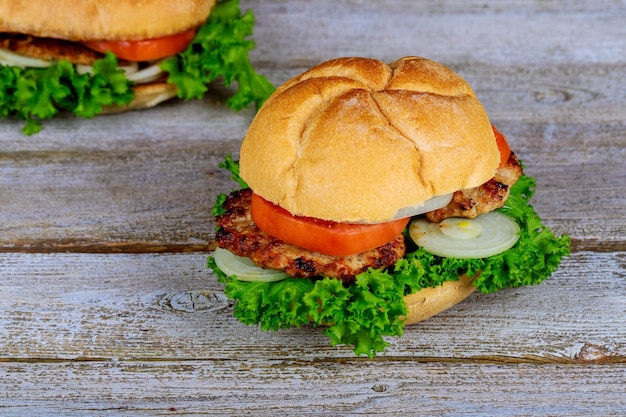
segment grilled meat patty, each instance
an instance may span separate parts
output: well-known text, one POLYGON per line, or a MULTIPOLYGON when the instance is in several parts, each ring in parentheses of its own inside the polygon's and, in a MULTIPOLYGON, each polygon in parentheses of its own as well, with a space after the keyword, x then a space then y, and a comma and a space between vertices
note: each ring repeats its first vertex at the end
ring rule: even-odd
POLYGON ((48 38, 41 38, 28 35, 8 33, 0 33, 0 48, 4 48, 24 56, 40 59, 46 61, 55 61, 66 60, 74 64, 91 65, 98 59, 105 55, 94 51, 79 43, 64 40, 48 38))
POLYGON ((223 205, 226 212, 215 219, 219 228, 215 237, 218 246, 238 255, 250 258, 256 265, 267 268, 282 270, 295 277, 304 278, 320 276, 337 278, 348 283, 353 281, 356 275, 369 269, 382 269, 393 265, 404 256, 405 250, 404 238, 401 234, 393 241, 374 249, 358 254, 345 257, 335 257, 307 250, 284 242, 267 234, 258 228, 251 219, 250 210, 252 190, 246 189, 233 192, 227 198, 223 205))
POLYGON ((445 207, 426 213, 427 219, 432 222, 439 222, 450 217, 457 217, 474 218, 480 214, 487 213, 503 206, 507 199, 510 193, 510 189, 517 181, 522 174, 522 168, 513 152, 512 151, 506 164, 499 168, 492 179, 477 187, 461 190, 454 192, 451 202, 445 207))

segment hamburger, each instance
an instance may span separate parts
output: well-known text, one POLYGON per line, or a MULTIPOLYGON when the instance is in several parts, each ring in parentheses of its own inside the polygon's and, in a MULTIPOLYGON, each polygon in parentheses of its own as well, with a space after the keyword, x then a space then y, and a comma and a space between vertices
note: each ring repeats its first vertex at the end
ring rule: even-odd
POLYGON ((234 314, 240 321, 271 330, 311 324, 324 328, 333 345, 351 345, 357 355, 372 356, 389 346, 384 337, 401 335, 405 326, 422 321, 462 301, 476 289, 488 294, 504 288, 541 283, 557 269, 563 256, 569 253, 569 237, 556 237, 541 221, 529 203, 534 190, 534 180, 524 174, 522 165, 504 137, 491 123, 485 110, 466 81, 447 67, 422 57, 406 57, 389 64, 372 58, 338 58, 318 65, 284 83, 261 107, 243 140, 238 161, 229 156, 221 166, 229 169, 241 187, 228 195, 220 195, 213 211, 216 216, 215 251, 207 263, 224 285, 226 295, 235 301, 234 314))
POLYGON ((135 1, 131 0, 110 1, 106 0, 82 1, 58 0, 0 0, 0 116, 16 117, 26 121, 23 133, 32 134, 41 130, 40 121, 52 117, 62 111, 68 111, 77 116, 90 118, 99 113, 110 113, 151 107, 172 98, 195 99, 203 97, 215 79, 221 79, 227 87, 236 81, 237 91, 226 102, 231 109, 240 110, 254 103, 258 106, 275 90, 272 84, 252 67, 248 54, 255 44, 249 37, 253 32, 254 16, 251 11, 242 14, 237 0, 190 0, 182 2, 170 2, 162 0, 135 1))

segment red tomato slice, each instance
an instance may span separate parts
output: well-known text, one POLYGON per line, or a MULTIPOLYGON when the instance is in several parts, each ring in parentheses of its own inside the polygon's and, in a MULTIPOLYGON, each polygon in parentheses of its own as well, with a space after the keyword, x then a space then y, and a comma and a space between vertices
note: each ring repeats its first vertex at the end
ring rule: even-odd
POLYGON ((164 58, 178 53, 185 49, 191 42, 195 35, 195 28, 185 32, 165 37, 134 41, 89 41, 83 43, 88 47, 99 52, 105 53, 109 50, 119 58, 131 61, 147 61, 164 58))
POLYGON ((500 159, 500 163, 499 167, 504 166, 510 157, 511 151, 510 147, 504 135, 499 132, 492 124, 492 128, 496 138, 496 142, 499 150, 501 158, 500 159))
POLYGON ((253 193, 251 205, 251 213, 252 219, 259 228, 270 235, 288 243, 310 250, 333 256, 347 256, 363 252, 375 248, 391 241, 400 235, 408 222, 409 218, 374 224, 353 224, 329 221, 303 216, 294 216, 284 209, 272 203, 253 193))

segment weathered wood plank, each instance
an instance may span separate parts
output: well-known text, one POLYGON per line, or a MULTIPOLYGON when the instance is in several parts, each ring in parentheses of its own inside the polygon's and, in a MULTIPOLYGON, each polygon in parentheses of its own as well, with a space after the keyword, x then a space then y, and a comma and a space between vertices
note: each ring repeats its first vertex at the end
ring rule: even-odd
POLYGON ((207 245, 214 231, 209 209, 216 195, 232 187, 217 165, 226 153, 236 152, 254 111, 234 113, 217 103, 223 90, 201 102, 173 102, 149 111, 81 120, 66 116, 46 123, 42 133, 29 138, 20 134, 21 122, 2 119, 0 133, 0 415, 226 414, 359 415, 365 414, 622 416, 626 414, 626 329, 626 271, 626 106, 624 91, 626 44, 626 7, 612 0, 555 2, 515 0, 500 3, 474 0, 373 2, 365 0, 307 2, 242 0, 242 8, 253 8, 257 17, 253 62, 276 84, 323 60, 346 55, 372 56, 389 62, 403 55, 422 55, 442 62, 464 75, 539 185, 533 205, 558 233, 571 233, 576 251, 550 281, 538 286, 504 291, 487 296, 478 294, 428 321, 407 328, 404 337, 392 340, 387 353, 372 360, 356 359, 348 348, 330 347, 325 336, 309 327, 270 334, 236 322, 215 278, 204 267, 207 245))
MULTIPOLYGON (((6 250, 74 250, 76 246, 95 251, 118 251, 122 242, 129 242, 126 251, 144 245, 144 250, 168 250, 179 244, 198 251, 211 239, 214 224, 209 211, 217 193, 229 191, 234 185, 217 166, 227 153, 237 154, 240 141, 253 114, 232 114, 221 111, 204 113, 203 103, 178 103, 141 114, 137 119, 140 127, 129 132, 122 130, 136 114, 105 117, 84 123, 93 123, 94 130, 85 129, 85 136, 63 134, 53 128, 34 138, 25 138, 14 132, 0 135, 0 246, 6 250), (196 129, 204 117, 210 119, 211 129, 196 129), (106 129, 114 117, 120 117, 121 125, 106 129), (192 128, 185 127, 183 119, 190 120, 192 128), (168 114, 173 123, 163 122, 168 114)), ((607 119, 612 119, 608 108, 619 99, 619 91, 596 80, 594 86, 596 93, 570 104, 562 98, 546 104, 532 102, 531 98, 522 100, 527 111, 523 112, 516 101, 506 101, 498 90, 484 90, 484 96, 496 110, 494 121, 508 135, 513 148, 526 164, 528 173, 537 179, 539 189, 533 204, 556 232, 571 234, 577 248, 597 250, 602 245, 610 243, 614 249, 623 249, 626 239, 626 126, 623 121, 593 120, 593 112, 586 116, 581 113, 596 106, 607 110, 607 119), (564 121, 568 111, 577 106, 581 108, 569 124, 564 121)), ((526 91, 516 91, 519 96, 532 96, 534 87, 529 84, 526 91)), ((557 82, 562 74, 556 71, 544 83, 557 82)), ((510 75, 504 75, 496 81, 503 89, 510 75)), ((478 77, 483 77, 480 66, 471 70, 478 77)))
MULTIPOLYGON (((366 1, 298 3, 249 1, 241 5, 254 10, 257 16, 255 63, 278 84, 312 64, 340 55, 367 55, 389 60, 408 54, 419 54, 443 61, 466 77, 476 90, 495 123, 509 136, 512 146, 527 163, 529 173, 536 176, 540 187, 534 204, 559 233, 570 233, 579 249, 624 248, 626 131, 622 115, 626 114, 622 85, 626 70, 621 59, 626 51, 623 8, 612 2, 514 2, 503 4, 468 2, 425 3, 406 1, 383 5, 366 1), (585 36, 572 36, 585 26, 585 36)), ((21 122, 3 121, 0 128, 0 249, 5 250, 163 251, 174 250, 201 250, 212 236, 213 224, 208 210, 218 192, 227 191, 226 175, 215 167, 225 153, 235 152, 253 114, 251 110, 236 114, 213 103, 215 96, 202 102, 172 103, 149 111, 103 117, 87 121, 64 117, 47 123, 44 132, 29 138, 18 132, 21 122)))
POLYGON ((71 362, 49 363, 0 363, 0 381, 4 389, 0 404, 4 416, 43 415, 89 415, 110 416, 129 413, 147 415, 331 415, 335 416, 378 415, 406 416, 411 415, 525 416, 533 415, 584 416, 623 416, 626 412, 626 399, 622 390, 626 381, 626 365, 606 366, 583 366, 449 363, 387 360, 383 368, 379 362, 354 360, 333 362, 286 360, 261 360, 254 362, 239 358, 227 361, 209 359, 184 362, 71 362))
POLYGON ((354 55, 375 56, 389 61, 403 55, 421 55, 448 63, 475 61, 498 65, 525 65, 533 62, 548 65, 560 63, 572 64, 583 62, 621 62, 626 47, 622 41, 626 36, 626 29, 623 24, 624 9, 622 4, 608 1, 595 3, 581 1, 548 3, 539 1, 492 2, 488 3, 477 1, 416 2, 408 0, 384 4, 363 0, 337 2, 326 0, 307 4, 300 3, 250 1, 242 4, 253 9, 257 17, 256 37, 258 50, 255 56, 265 64, 280 62, 287 66, 306 66, 337 56, 354 55))
MULTIPOLYGON (((186 360, 208 358, 219 360, 273 358, 313 360, 355 356, 350 349, 329 347, 327 338, 317 329, 308 327, 277 332, 262 332, 255 327, 242 325, 232 317, 231 306, 222 293, 221 286, 204 266, 206 258, 204 254, 139 255, 45 254, 0 254, 0 272, 3 296, 0 300, 0 360, 64 360, 87 359, 110 360, 186 360)), ((556 274, 542 285, 502 291, 491 295, 475 294, 454 308, 425 322, 408 327, 403 337, 391 339, 387 356, 393 358, 491 360, 498 362, 562 363, 626 361, 626 329, 623 324, 626 307, 626 289, 624 285, 626 253, 609 254, 580 252, 568 259, 556 274), (598 358, 588 357, 594 348, 598 358)))

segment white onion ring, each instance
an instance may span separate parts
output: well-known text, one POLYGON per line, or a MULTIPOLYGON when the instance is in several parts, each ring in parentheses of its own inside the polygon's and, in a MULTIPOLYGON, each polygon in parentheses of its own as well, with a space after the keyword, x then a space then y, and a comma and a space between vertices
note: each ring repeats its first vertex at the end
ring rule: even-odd
POLYGON ((154 81, 160 77, 164 72, 160 66, 160 62, 151 65, 138 71, 131 73, 127 73, 127 78, 131 81, 138 83, 148 83, 154 81))
POLYGON ((4 65, 17 67, 20 68, 26 68, 30 67, 37 68, 44 68, 52 66, 54 62, 24 56, 8 50, 6 49, 0 48, 0 63, 4 65))
MULTIPOLYGON (((138 84, 147 83, 151 82, 159 78, 164 72, 160 67, 161 62, 157 62, 145 68, 140 70, 136 62, 131 62, 129 65, 119 66, 119 68, 125 71, 127 79, 138 84)), ((48 68, 56 63, 53 61, 47 61, 21 55, 6 49, 0 48, 0 64, 10 66, 21 68, 48 68)), ((91 65, 75 64, 76 72, 80 74, 90 74, 94 71, 91 65)))
POLYGON ((473 219, 459 219, 451 218, 438 223, 432 223, 423 218, 418 218, 412 221, 409 227, 409 235, 416 244, 425 250, 437 256, 463 259, 473 259, 484 258, 499 254, 513 247, 519 238, 520 228, 514 220, 503 214, 495 211, 480 215, 473 219))
POLYGON ((399 209, 391 220, 395 220, 403 218, 411 217, 426 213, 446 206, 449 204, 452 199, 453 195, 452 193, 449 194, 441 195, 433 197, 427 200, 420 205, 406 207, 399 209))
POLYGON ((266 282, 273 282, 283 280, 290 277, 285 272, 272 269, 266 269, 255 265, 249 258, 238 256, 227 250, 219 247, 215 249, 213 257, 218 268, 228 276, 235 276, 239 281, 266 282))

